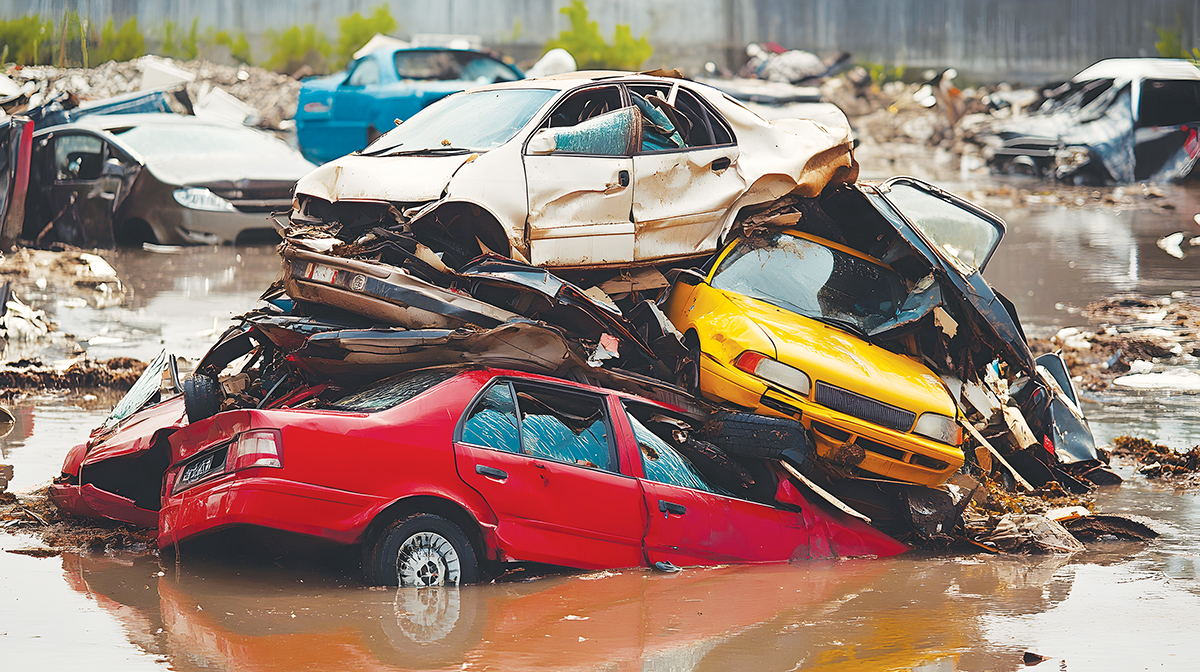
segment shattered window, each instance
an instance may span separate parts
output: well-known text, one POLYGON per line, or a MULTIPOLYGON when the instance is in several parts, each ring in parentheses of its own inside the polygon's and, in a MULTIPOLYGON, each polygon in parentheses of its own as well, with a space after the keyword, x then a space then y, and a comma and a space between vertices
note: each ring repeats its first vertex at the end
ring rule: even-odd
POLYGON ((334 410, 358 412, 374 412, 394 407, 416 397, 432 387, 457 375, 460 371, 452 369, 435 369, 407 372, 387 378, 360 391, 343 397, 330 407, 334 410))
POLYGON ((982 269, 1000 241, 1002 230, 998 225, 935 194, 905 182, 897 182, 891 184, 884 197, 892 204, 944 254, 962 263, 971 269, 982 269))
POLYGON ((646 479, 656 482, 699 490, 712 493, 718 493, 717 489, 706 481, 695 467, 681 454, 637 420, 633 415, 626 413, 633 428, 638 445, 646 479))
POLYGON ((720 262, 712 281, 712 287, 749 296, 808 317, 860 333, 867 333, 895 316, 907 293, 903 282, 895 272, 883 266, 807 239, 781 232, 760 237, 745 238, 737 242, 735 248, 720 262))
POLYGON ((476 404, 463 427, 462 436, 463 442, 513 453, 520 453, 520 444, 515 405, 507 382, 502 381, 493 385, 476 404))
POLYGON ((604 400, 600 397, 585 394, 567 393, 560 389, 550 390, 546 388, 514 384, 517 394, 524 451, 528 455, 615 472, 604 409, 604 400))
POLYGON ((512 69, 496 60, 476 52, 452 50, 417 50, 413 51, 397 51, 394 55, 394 63, 398 76, 402 79, 431 80, 466 80, 489 84, 497 82, 512 81, 519 79, 512 69))
POLYGON ((641 116, 634 107, 628 107, 604 114, 589 119, 569 128, 554 130, 554 152, 607 156, 628 155, 636 146, 637 139, 641 134, 641 116))
POLYGON ((514 137, 556 92, 544 89, 506 89, 459 94, 445 98, 431 105, 383 135, 362 152, 374 156, 384 156, 394 153, 416 153, 424 151, 450 151, 464 149, 484 151, 500 146, 514 137))
POLYGON ((55 162, 58 180, 93 180, 100 177, 103 163, 103 142, 100 138, 90 135, 60 135, 55 140, 55 162))

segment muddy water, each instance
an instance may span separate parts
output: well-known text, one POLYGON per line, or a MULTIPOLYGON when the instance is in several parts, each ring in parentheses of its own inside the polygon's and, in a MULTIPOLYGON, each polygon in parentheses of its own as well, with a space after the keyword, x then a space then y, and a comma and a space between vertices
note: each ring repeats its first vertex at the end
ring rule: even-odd
MULTIPOLYGON (((54 669, 175 669, 179 670, 408 669, 768 670, 825 669, 1017 670, 1027 649, 1052 658, 1036 668, 1067 670, 1188 669, 1200 651, 1190 629, 1200 618, 1200 496, 1133 479, 1100 495, 1103 509, 1142 517, 1164 535, 1150 544, 1100 543, 1071 558, 914 555, 886 560, 686 570, 678 575, 625 571, 429 592, 365 590, 350 573, 184 558, 178 567, 149 555, 69 555, 42 559, 0 552, 0 654, 5 663, 54 669)), ((1197 255, 1174 260, 1155 245, 1157 238, 1177 230, 1200 233, 1189 220, 1200 208, 1195 188, 1164 188, 1173 209, 1101 205, 1088 191, 1054 190, 1052 203, 994 195, 1006 182, 951 175, 939 183, 963 194, 979 192, 985 205, 1009 221, 1009 234, 985 275, 1016 303, 1031 332, 1086 323, 1081 311, 1090 301, 1120 292, 1196 293, 1197 255)), ((176 353, 198 357, 231 317, 250 307, 278 270, 270 247, 191 250, 176 257, 124 251, 112 261, 135 291, 127 306, 95 311, 49 296, 54 316, 98 357, 121 355, 149 358, 165 343, 176 353)), ((0 461, 16 465, 14 490, 26 490, 54 476, 64 452, 102 419, 112 399, 33 398, 17 403, 15 430, 0 441, 0 461)), ((1114 393, 1090 398, 1085 406, 1101 442, 1123 433, 1140 433, 1181 448, 1200 443, 1194 395, 1114 393)), ((33 545, 28 537, 0 533, 0 549, 33 545)))

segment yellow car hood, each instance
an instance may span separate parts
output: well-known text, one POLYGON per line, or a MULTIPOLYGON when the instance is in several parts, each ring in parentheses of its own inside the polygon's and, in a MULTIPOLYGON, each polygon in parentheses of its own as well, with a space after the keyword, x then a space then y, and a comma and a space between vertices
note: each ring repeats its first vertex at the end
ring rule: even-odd
POLYGON ((925 365, 913 359, 871 344, 849 333, 762 301, 731 292, 723 293, 750 319, 766 330, 775 344, 779 361, 804 371, 814 383, 820 381, 915 413, 934 412, 951 417, 956 415, 954 403, 938 377, 925 365))

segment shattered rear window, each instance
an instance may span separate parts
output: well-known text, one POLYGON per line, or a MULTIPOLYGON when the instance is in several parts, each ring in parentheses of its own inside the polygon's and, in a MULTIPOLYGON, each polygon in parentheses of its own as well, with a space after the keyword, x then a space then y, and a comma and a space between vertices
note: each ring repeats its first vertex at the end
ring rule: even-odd
POLYGON ((416 397, 432 387, 457 375, 459 370, 436 369, 402 373, 385 379, 361 391, 344 397, 328 408, 335 410, 358 412, 374 412, 394 407, 416 397))

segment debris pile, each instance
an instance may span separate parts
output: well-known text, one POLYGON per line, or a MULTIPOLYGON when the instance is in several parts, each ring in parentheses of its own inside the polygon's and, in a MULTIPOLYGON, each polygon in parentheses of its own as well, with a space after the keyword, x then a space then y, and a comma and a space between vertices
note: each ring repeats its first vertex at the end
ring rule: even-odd
POLYGON ((1138 464, 1138 472, 1148 478, 1180 482, 1200 482, 1200 446, 1195 446, 1186 451, 1177 451, 1140 437, 1122 436, 1114 439, 1113 456, 1129 459, 1138 464))
POLYGON ((214 89, 221 90, 254 109, 258 118, 253 123, 269 128, 280 129, 294 116, 301 84, 291 77, 250 65, 228 66, 201 60, 183 62, 163 57, 147 55, 130 61, 119 62, 111 61, 90 69, 69 68, 63 69, 51 66, 11 66, 6 74, 20 89, 21 95, 3 104, 6 114, 18 114, 47 102, 64 93, 78 103, 95 101, 178 83, 185 83, 189 99, 199 106, 214 89), (166 78, 156 72, 154 80, 146 81, 147 68, 179 73, 166 78))
POLYGON ((152 530, 104 519, 89 519, 66 514, 51 502, 46 486, 33 492, 19 495, 0 491, 0 529, 12 532, 19 531, 34 534, 45 546, 9 549, 10 553, 43 557, 55 556, 65 551, 89 551, 98 552, 114 550, 146 551, 156 549, 156 539, 152 530))

